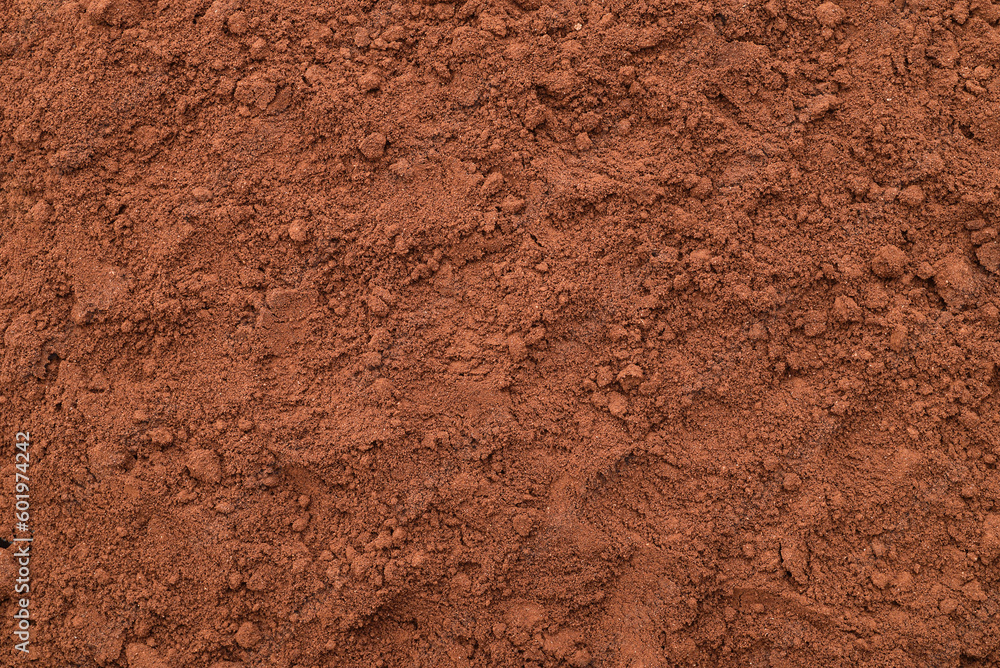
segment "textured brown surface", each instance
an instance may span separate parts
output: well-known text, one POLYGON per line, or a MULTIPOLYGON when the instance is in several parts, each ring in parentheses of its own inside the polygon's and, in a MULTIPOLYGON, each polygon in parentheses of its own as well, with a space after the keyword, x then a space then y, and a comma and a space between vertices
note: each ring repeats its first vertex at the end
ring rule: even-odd
MULTIPOLYGON (((1000 174, 1000 6, 987 2, 607 2, 472 0, 464 4, 149 0, 7 1, 0 7, 0 426, 3 430, 1 517, 13 517, 13 432, 33 432, 34 666, 222 667, 429 666, 996 666, 1000 660, 1000 416, 997 397, 1000 174)), ((0 552, 3 658, 12 644, 11 551, 0 552)))

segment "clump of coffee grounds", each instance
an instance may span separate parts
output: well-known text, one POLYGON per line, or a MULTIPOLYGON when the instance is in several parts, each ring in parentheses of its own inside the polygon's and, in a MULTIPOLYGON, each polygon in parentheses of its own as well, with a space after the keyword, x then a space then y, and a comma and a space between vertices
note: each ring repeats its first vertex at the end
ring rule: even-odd
MULTIPOLYGON (((32 666, 244 668, 565 666, 980 667, 1000 665, 1000 334, 1000 6, 987 0, 685 1, 470 0, 466 3, 249 0, 11 0, 0 9, 0 416, 4 436, 0 517, 14 517, 14 432, 32 432, 32 666)), ((12 547, 0 552, 0 597, 14 610, 12 547)), ((0 622, 7 666, 14 619, 0 622)))

